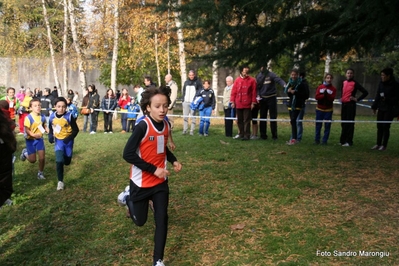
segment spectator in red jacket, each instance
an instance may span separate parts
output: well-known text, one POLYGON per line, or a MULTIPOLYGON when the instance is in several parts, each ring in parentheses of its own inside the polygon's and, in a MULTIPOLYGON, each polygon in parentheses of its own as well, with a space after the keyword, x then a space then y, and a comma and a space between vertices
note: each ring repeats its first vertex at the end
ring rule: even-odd
MULTIPOLYGON (((122 93, 118 101, 118 106, 122 109, 120 110, 125 110, 124 107, 130 103, 131 99, 131 98, 128 93, 128 89, 124 88, 122 89, 122 93)), ((121 113, 121 119, 122 129, 121 133, 126 133, 127 129, 127 113, 125 112, 126 113, 121 113)))
POLYGON ((249 140, 251 134, 250 129, 251 125, 252 115, 251 111, 255 106, 257 102, 256 97, 256 83, 255 79, 248 74, 250 70, 248 66, 240 66, 240 76, 235 80, 231 94, 230 100, 232 108, 236 108, 237 118, 237 122, 239 129, 240 138, 243 140, 249 140))
MULTIPOLYGON (((327 73, 324 80, 323 84, 319 85, 316 91, 315 99, 317 100, 316 113, 316 120, 319 121, 323 120, 330 121, 332 120, 333 108, 333 103, 335 99, 337 89, 332 85, 333 78, 332 74, 327 73)), ((322 140, 322 145, 326 145, 330 134, 331 122, 324 122, 324 134, 322 140)), ((323 122, 316 122, 315 135, 315 144, 320 144, 321 132, 323 122)))

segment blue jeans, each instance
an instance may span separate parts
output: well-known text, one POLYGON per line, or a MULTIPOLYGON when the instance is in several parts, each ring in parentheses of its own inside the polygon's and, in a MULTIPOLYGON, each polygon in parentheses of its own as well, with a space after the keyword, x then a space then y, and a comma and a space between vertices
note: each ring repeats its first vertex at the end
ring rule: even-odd
POLYGON ((83 115, 84 120, 83 123, 83 132, 87 132, 87 127, 89 123, 89 131, 91 128, 91 124, 92 124, 91 120, 91 116, 90 114, 88 115, 83 115))
MULTIPOLYGON (((332 111, 328 112, 324 112, 319 110, 316 110, 316 120, 332 120, 332 116, 333 112, 332 111)), ((322 143, 326 144, 329 138, 330 133, 331 123, 329 122, 324 122, 324 135, 322 141, 322 143)), ((320 143, 321 134, 321 130, 323 122, 316 122, 315 129, 315 141, 316 143, 320 143)))
POLYGON ((212 108, 210 105, 209 107, 205 107, 204 109, 200 111, 200 119, 199 134, 203 135, 204 134, 208 134, 208 132, 210 124, 210 118, 209 118, 212 114, 212 108))
POLYGON ((121 113, 121 118, 122 130, 127 131, 127 113, 121 113))
MULTIPOLYGON (((296 120, 296 128, 297 134, 296 132, 297 138, 294 138, 295 139, 298 141, 300 141, 302 140, 303 130, 303 122, 299 122, 299 120, 303 120, 305 113, 306 109, 306 105, 304 105, 304 106, 300 111, 299 109, 299 114, 296 120)), ((293 139, 293 135, 292 133, 290 139, 290 140, 293 139)))
POLYGON ((306 108, 306 103, 301 110, 298 116, 297 121, 297 140, 300 141, 302 140, 303 130, 303 122, 299 122, 299 120, 303 120, 305 114, 306 108))

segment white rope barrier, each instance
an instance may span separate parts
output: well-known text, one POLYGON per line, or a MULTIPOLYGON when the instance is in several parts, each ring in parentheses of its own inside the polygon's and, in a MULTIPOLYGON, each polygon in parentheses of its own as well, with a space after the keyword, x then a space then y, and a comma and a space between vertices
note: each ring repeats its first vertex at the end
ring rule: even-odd
MULTIPOLYGON (((327 123, 381 123, 392 123, 396 124, 399 123, 399 121, 392 121, 360 120, 314 120, 305 119, 301 120, 297 120, 297 122, 314 123, 318 122, 327 123)), ((251 119, 254 120, 258 121, 275 122, 289 122, 292 120, 288 119, 270 119, 268 118, 264 119, 258 118, 256 119, 251 119)), ((170 117, 183 118, 200 119, 201 117, 202 116, 180 115, 175 114, 166 116, 170 117)), ((236 120, 236 117, 213 116, 212 116, 203 116, 203 118, 212 119, 217 119, 236 120)), ((126 113, 136 114, 140 114, 142 113, 132 112, 122 111, 112 110, 94 109, 94 111, 105 112, 112 112, 123 113, 128 114, 126 113)))

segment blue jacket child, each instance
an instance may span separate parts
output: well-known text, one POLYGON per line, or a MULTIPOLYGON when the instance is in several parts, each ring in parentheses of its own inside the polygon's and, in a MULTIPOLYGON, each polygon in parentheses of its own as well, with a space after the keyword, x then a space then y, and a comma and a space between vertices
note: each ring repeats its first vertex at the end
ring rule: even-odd
POLYGON ((129 119, 137 119, 138 114, 140 111, 140 106, 138 104, 134 103, 133 104, 129 104, 124 107, 125 110, 126 108, 128 112, 127 117, 129 119))

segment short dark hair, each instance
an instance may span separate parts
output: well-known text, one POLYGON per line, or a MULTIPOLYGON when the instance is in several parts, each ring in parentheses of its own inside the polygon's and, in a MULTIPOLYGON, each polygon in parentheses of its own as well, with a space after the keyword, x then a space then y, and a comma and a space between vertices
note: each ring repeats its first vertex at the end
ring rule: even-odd
POLYGON ((152 97, 158 94, 161 94, 166 96, 168 100, 168 104, 169 106, 171 102, 170 97, 171 91, 169 87, 162 87, 156 88, 152 87, 148 89, 147 89, 143 92, 141 96, 142 96, 140 103, 140 107, 144 114, 148 115, 147 106, 151 105, 151 101, 152 97))
POLYGON ((248 68, 250 70, 249 66, 245 64, 240 66, 239 67, 240 74, 242 72, 244 68, 248 68))
POLYGON ((54 103, 54 105, 57 105, 58 102, 64 102, 66 106, 67 104, 67 100, 63 97, 57 97, 54 103))
POLYGON ((150 76, 146 76, 143 78, 151 82, 149 83, 152 83, 152 78, 150 76))
POLYGON ((393 69, 388 67, 389 68, 385 68, 380 72, 383 73, 388 76, 392 77, 394 72, 393 69))

